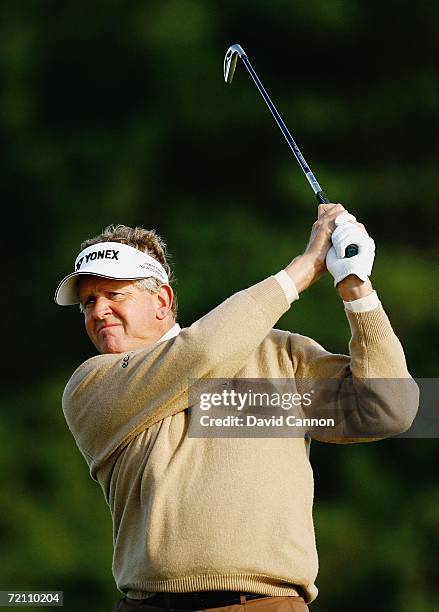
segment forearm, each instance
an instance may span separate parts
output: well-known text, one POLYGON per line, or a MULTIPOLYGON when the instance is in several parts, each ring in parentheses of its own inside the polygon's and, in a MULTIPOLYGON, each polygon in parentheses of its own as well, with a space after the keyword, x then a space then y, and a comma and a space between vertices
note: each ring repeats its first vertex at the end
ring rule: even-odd
POLYGON ((352 336, 349 346, 350 356, 351 385, 339 401, 339 406, 343 408, 343 402, 347 402, 347 413, 344 419, 344 435, 347 441, 356 441, 381 438, 404 432, 409 428, 417 412, 419 394, 417 386, 409 374, 402 345, 397 337, 383 308, 380 304, 376 309, 365 312, 346 311, 351 328, 352 336), (348 397, 349 393, 353 394, 353 406, 348 397))
POLYGON ((311 285, 315 280, 317 273, 315 262, 308 254, 303 254, 296 257, 290 264, 285 267, 285 271, 294 283, 299 294, 311 285))
MULTIPOLYGON (((331 354, 310 339, 302 340, 291 348, 291 353, 296 355, 295 366, 296 382, 302 393, 312 388, 325 390, 325 399, 321 407, 318 401, 314 401, 306 416, 334 417, 336 428, 323 428, 319 431, 313 431, 312 436, 320 440, 342 443, 366 441, 400 433, 408 429, 417 412, 418 402, 418 388, 408 371, 403 349, 377 297, 374 293, 370 302, 377 300, 378 304, 372 310, 355 312, 345 309, 352 335, 349 345, 349 356, 331 354)), ((292 342, 297 337, 291 335, 292 342)))
POLYGON ((354 275, 350 275, 337 284, 337 290, 340 296, 344 301, 349 302, 366 297, 374 291, 370 280, 363 281, 354 275))
POLYGON ((396 335, 384 310, 381 305, 376 308, 367 312, 353 312, 346 310, 346 314, 348 319, 351 331, 351 339, 349 345, 349 350, 351 358, 350 368, 353 374, 360 378, 404 378, 409 377, 405 356, 401 343, 396 335))

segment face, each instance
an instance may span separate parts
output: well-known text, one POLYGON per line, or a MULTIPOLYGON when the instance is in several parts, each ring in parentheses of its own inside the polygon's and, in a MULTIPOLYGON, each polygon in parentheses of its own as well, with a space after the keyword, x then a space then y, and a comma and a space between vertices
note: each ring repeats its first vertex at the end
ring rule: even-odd
POLYGON ((105 279, 100 277, 86 276, 79 280, 80 301, 85 314, 85 327, 90 339, 100 353, 118 353, 145 348, 156 342, 174 323, 170 311, 172 303, 172 289, 168 286, 162 286, 157 294, 152 294, 145 290, 136 286, 135 281, 105 279))

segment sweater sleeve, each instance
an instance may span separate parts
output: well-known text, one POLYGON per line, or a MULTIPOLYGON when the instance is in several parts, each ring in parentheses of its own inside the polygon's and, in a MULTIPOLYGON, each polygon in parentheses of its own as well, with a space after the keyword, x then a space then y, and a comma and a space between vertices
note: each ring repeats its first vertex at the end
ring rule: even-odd
POLYGON ((91 358, 76 370, 67 385, 63 395, 63 410, 70 429, 94 476, 100 465, 119 448, 126 445, 136 435, 160 421, 188 408, 188 386, 190 381, 231 377, 242 367, 248 357, 262 341, 272 327, 289 306, 282 288, 274 278, 270 278, 233 296, 174 338, 157 344, 148 349, 126 354, 106 354, 91 358))
MULTIPOLYGON (((346 312, 351 331, 348 356, 330 353, 314 341, 308 338, 290 348, 297 384, 302 390, 314 388, 316 395, 308 410, 307 417, 334 418, 335 425, 318 428, 311 434, 313 438, 328 442, 345 443, 376 440, 401 433, 408 429, 416 416, 419 400, 419 390, 408 371, 403 349, 382 306, 366 312, 346 312)), ((293 334, 290 342, 296 343, 293 334)))

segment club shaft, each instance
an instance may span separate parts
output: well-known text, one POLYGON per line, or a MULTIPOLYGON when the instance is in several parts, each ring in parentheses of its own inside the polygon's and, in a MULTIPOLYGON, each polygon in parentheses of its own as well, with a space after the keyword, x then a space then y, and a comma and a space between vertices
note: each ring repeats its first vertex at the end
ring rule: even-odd
POLYGON ((307 163, 295 141, 291 135, 283 120, 275 107, 246 56, 240 57, 266 103, 293 153, 297 160, 313 190, 316 195, 322 194, 321 203, 327 203, 328 201, 322 189, 307 163))
MULTIPOLYGON (((232 54, 237 53, 242 61, 262 96, 286 140, 297 161, 302 169, 311 187, 315 194, 319 204, 329 204, 329 200, 319 184, 307 163, 300 150, 259 79, 241 46, 236 44, 231 46, 226 54, 224 69, 224 76, 226 81, 230 83, 232 80, 237 57, 232 54)), ((359 247, 355 244, 350 244, 345 250, 345 258, 355 257, 359 252, 359 247)))

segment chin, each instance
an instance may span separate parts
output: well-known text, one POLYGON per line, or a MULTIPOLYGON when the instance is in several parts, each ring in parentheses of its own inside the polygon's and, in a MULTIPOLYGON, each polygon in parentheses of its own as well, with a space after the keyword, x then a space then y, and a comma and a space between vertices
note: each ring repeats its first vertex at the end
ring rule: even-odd
POLYGON ((124 352, 129 349, 127 349, 118 345, 110 344, 104 344, 102 345, 96 345, 96 347, 99 353, 104 354, 116 354, 124 352))

